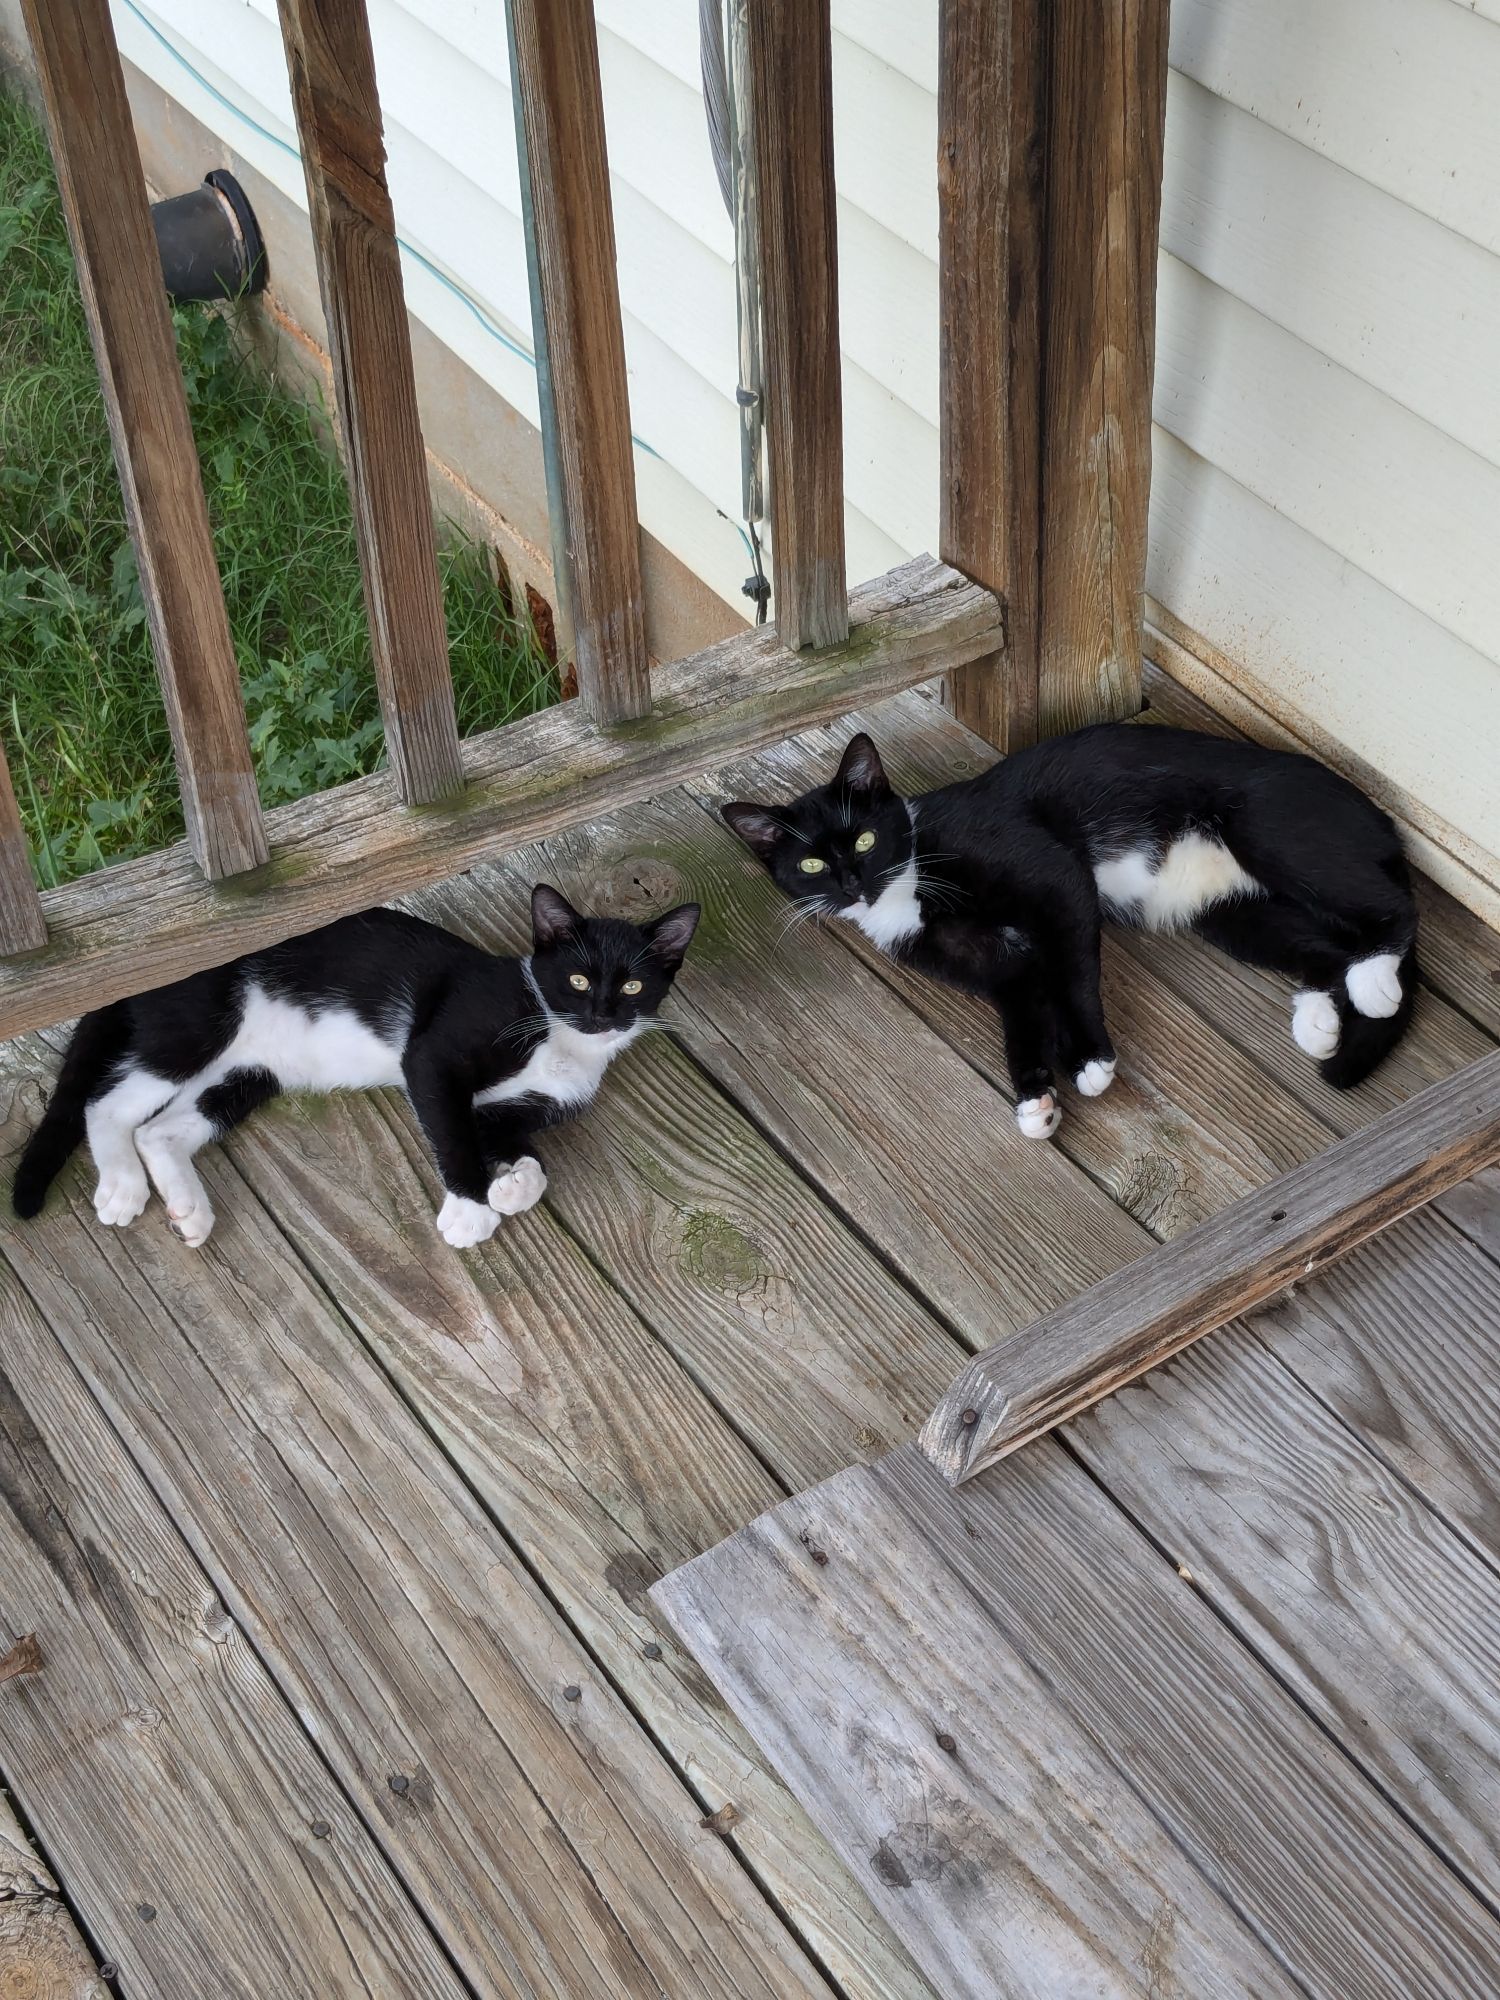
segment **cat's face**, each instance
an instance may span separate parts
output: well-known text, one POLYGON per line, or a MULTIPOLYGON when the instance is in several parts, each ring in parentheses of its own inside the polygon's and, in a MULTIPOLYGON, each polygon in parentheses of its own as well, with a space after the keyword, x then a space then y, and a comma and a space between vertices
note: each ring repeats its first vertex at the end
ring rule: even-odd
POLYGON ((820 913, 837 915, 874 904, 884 888, 903 872, 914 851, 911 820, 904 801, 890 788, 877 748, 868 736, 859 734, 849 743, 833 781, 785 804, 728 803, 721 810, 727 823, 764 863, 786 895, 820 913))
POLYGON ((557 890, 540 883, 532 890, 533 948, 531 974, 548 1009, 584 1034, 623 1033, 655 1014, 671 986, 699 921, 699 905, 686 903, 640 926, 618 919, 586 917, 575 910, 557 890))

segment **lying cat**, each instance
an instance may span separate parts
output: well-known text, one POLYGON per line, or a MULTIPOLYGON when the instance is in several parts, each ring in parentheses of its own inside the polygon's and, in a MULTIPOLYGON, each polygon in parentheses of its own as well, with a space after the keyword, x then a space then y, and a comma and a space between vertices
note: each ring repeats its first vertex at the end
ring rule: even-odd
POLYGON ((1041 743, 969 779, 906 801, 891 790, 876 747, 866 734, 851 740, 833 781, 783 805, 727 803, 722 814, 790 897, 816 914, 850 919, 892 957, 994 1003, 1002 1018, 1021 1131, 1049 1138, 1061 1120, 1054 1070, 1062 1069, 1085 1096, 1107 1090, 1117 1065, 1099 993, 1101 919, 1156 929, 1189 928, 1237 958, 1293 977, 1292 1037, 1336 1087, 1358 1084, 1401 1039, 1414 1004, 1416 911, 1405 860, 1393 822, 1349 782, 1312 760, 1244 742, 1158 727, 1099 725, 1041 743))
POLYGON ((153 1183, 177 1235, 194 1247, 206 1241, 215 1218, 192 1158, 278 1092, 405 1086, 447 1189, 436 1223, 447 1243, 466 1248, 490 1237, 501 1217, 533 1207, 547 1185, 532 1135, 587 1105, 610 1061, 651 1023, 684 958, 700 913, 687 903, 644 925, 580 916, 556 890, 539 884, 532 894, 534 952, 526 959, 496 957, 428 922, 385 909, 372 910, 83 1017, 74 1033, 49 1108, 24 1151, 12 1193, 18 1216, 36 1215, 53 1178, 86 1134, 97 1173, 96 1210, 103 1223, 124 1227, 142 1213, 153 1183))

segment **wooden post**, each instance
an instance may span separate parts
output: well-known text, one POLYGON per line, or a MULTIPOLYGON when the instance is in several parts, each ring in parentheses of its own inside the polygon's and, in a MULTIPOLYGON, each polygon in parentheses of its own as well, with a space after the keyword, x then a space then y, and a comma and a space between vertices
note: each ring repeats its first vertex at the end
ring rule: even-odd
POLYGON ((196 860, 211 879, 263 864, 268 855, 238 676, 147 198, 107 0, 21 0, 47 115, 61 192, 100 378, 173 743, 189 841, 196 860))
POLYGON ((1007 752, 1023 747, 1037 735, 1040 605, 1042 358, 1041 271, 1043 244, 1047 58, 1046 18, 1037 7, 1010 0, 942 0, 940 23, 939 153, 941 366, 941 555, 1001 597, 1006 614, 1004 651, 963 670, 946 684, 949 703, 960 720, 1007 752))
POLYGON ((347 471, 353 503, 372 649, 391 767, 403 801, 424 804, 460 790, 463 779, 440 581, 393 211, 386 182, 382 123, 365 0, 277 0, 302 153, 347 471))
POLYGON ((570 622, 580 693, 595 719, 608 724, 648 713, 650 693, 629 408, 596 35, 591 0, 507 0, 511 52, 557 584, 566 620, 570 622))
POLYGON ((841 371, 838 313, 836 196, 834 176, 830 0, 749 0, 748 19, 749 90, 756 158, 765 348, 764 370, 773 567, 773 609, 782 641, 793 649, 839 644, 849 635, 844 525, 841 371))
POLYGON ((1136 713, 1141 706, 1141 648, 1150 474, 1156 271, 1167 69, 1168 0, 1053 0, 1044 295, 1046 323, 1039 725, 1042 735, 1136 713))
POLYGON ((47 943, 47 930, 31 868, 28 849, 4 753, 0 747, 0 957, 37 949, 47 943))

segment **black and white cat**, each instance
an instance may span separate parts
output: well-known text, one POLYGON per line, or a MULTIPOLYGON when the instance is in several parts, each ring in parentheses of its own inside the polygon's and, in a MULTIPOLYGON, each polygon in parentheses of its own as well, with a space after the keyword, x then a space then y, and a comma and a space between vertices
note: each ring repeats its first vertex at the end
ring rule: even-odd
POLYGON ((96 1211, 103 1223, 124 1227, 141 1215, 153 1183, 177 1235, 194 1247, 208 1239, 215 1217, 193 1162, 195 1154, 277 1093, 405 1086, 447 1189, 436 1223, 447 1243, 465 1248, 488 1239, 502 1217, 533 1207, 547 1185, 532 1135, 582 1109, 596 1092, 607 1065, 650 1025, 673 982, 697 926, 699 906, 684 904, 644 925, 582 916, 553 888, 539 884, 532 893, 534 952, 525 959, 494 956, 433 924, 389 910, 375 909, 83 1017, 74 1031, 49 1108, 25 1149, 13 1187, 13 1205, 22 1218, 38 1214, 53 1178, 86 1135, 97 1172, 96 1211))
POLYGON ((1237 958, 1293 977, 1292 1036, 1338 1088, 1359 1083, 1400 1040, 1414 1006, 1416 907, 1394 823, 1354 786, 1316 761, 1244 742, 1160 727, 1100 725, 1049 740, 1003 760, 981 775, 908 800, 894 794, 870 737, 853 738, 832 781, 784 805, 728 803, 722 813, 790 897, 813 913, 851 920, 887 953, 941 980, 990 999, 1001 1015, 1022 1132, 1049 1138, 1061 1120, 1054 1071, 1070 1075, 1081 1094, 1098 1095, 1113 1081, 1116 1061, 1100 998, 1099 958, 1101 921, 1194 931, 1237 958))

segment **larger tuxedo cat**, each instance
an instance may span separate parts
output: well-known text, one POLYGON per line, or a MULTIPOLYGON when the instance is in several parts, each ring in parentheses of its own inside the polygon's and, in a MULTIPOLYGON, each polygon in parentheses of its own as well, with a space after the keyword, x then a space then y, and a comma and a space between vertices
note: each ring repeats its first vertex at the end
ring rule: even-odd
POLYGON ((649 1025, 674 981, 698 922, 699 906, 685 904, 644 925, 580 916, 555 889, 538 884, 532 895, 534 952, 524 959, 493 956, 433 924, 383 908, 370 911, 85 1016, 74 1032, 50 1106, 24 1152, 12 1191, 17 1215, 36 1215, 54 1176, 86 1134, 98 1176, 94 1205, 102 1222, 123 1227, 147 1205, 149 1174, 177 1234, 192 1246, 205 1242, 215 1219, 192 1156, 278 1092, 405 1086, 448 1190, 436 1223, 448 1243, 465 1248, 489 1238, 501 1217, 531 1208, 545 1189, 545 1174, 532 1149, 534 1133, 573 1114, 591 1099, 609 1062, 649 1025))
POLYGON ((1398 1042, 1414 1000, 1416 912, 1405 861, 1393 822, 1350 783, 1315 761, 1240 741, 1157 727, 1099 725, 1053 739, 1005 759, 981 775, 905 801, 893 792, 870 737, 854 737, 832 782, 784 805, 726 804, 723 815, 791 897, 814 912, 851 920, 888 953, 948 983, 991 999, 1001 1014, 1022 1132, 1049 1137, 1061 1120, 1054 1072, 1060 1068, 1086 1096, 1109 1088, 1116 1060, 1101 1003, 1098 960, 1102 919, 1157 929, 1190 928, 1237 958, 1293 977, 1292 1036, 1337 1087, 1359 1083, 1398 1042))

